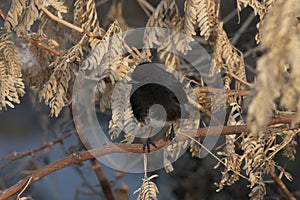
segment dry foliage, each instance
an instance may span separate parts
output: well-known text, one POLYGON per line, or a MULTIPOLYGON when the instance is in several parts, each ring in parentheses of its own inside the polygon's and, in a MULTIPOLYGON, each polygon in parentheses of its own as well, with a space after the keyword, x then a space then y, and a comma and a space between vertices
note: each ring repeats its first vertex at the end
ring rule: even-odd
POLYGON ((298 30, 299 22, 297 20, 300 10, 299 2, 294 0, 290 1, 277 1, 270 13, 265 18, 264 26, 261 29, 261 46, 266 52, 257 62, 257 69, 259 72, 255 88, 256 92, 255 96, 249 108, 248 122, 254 122, 252 129, 254 133, 258 134, 262 127, 266 126, 266 122, 274 109, 276 110, 275 100, 280 99, 280 105, 290 111, 295 111, 296 113, 295 122, 299 122, 300 118, 299 112, 300 108, 299 93, 299 83, 300 79, 299 72, 299 57, 300 49, 299 28, 298 30), (272 87, 269 86, 271 82, 272 87))
MULTIPOLYGON (((69 31, 70 38, 61 38, 59 31, 66 30, 64 16, 69 11, 63 0, 13 0, 5 21, 5 33, 0 34, 0 111, 8 106, 14 109, 14 103, 20 103, 20 99, 25 93, 24 77, 27 87, 37 90, 39 99, 51 108, 50 115, 57 117, 65 107, 70 105, 73 84, 78 70, 82 70, 88 79, 98 81, 96 89, 100 111, 111 110, 111 119, 109 125, 109 133, 112 140, 120 137, 122 130, 126 132, 123 142, 132 143, 137 135, 147 133, 147 127, 138 123, 133 114, 130 102, 123 99, 129 99, 131 86, 124 81, 129 79, 128 73, 134 70, 138 64, 151 61, 153 56, 148 48, 159 46, 157 52, 159 60, 170 68, 181 71, 194 83, 195 87, 205 87, 201 77, 189 76, 190 71, 183 60, 169 50, 173 49, 186 55, 192 48, 190 44, 198 34, 205 40, 212 51, 212 61, 210 71, 210 77, 222 72, 225 91, 238 91, 254 89, 253 96, 247 111, 246 122, 251 123, 251 132, 238 135, 226 135, 224 147, 218 152, 219 160, 217 166, 223 167, 222 175, 217 191, 238 181, 241 177, 248 180, 251 189, 250 199, 262 199, 266 193, 265 175, 279 171, 290 181, 293 177, 273 159, 283 149, 283 155, 290 159, 295 159, 297 142, 295 138, 299 135, 300 109, 300 29, 299 21, 300 5, 298 0, 237 0, 237 11, 241 11, 243 7, 251 7, 259 17, 257 40, 264 54, 257 60, 257 75, 255 83, 251 84, 247 82, 244 57, 243 52, 232 45, 219 16, 220 6, 216 0, 185 0, 184 15, 181 15, 175 0, 162 0, 148 19, 147 27, 171 29, 184 34, 166 35, 160 32, 144 32, 145 49, 139 49, 128 45, 124 39, 122 27, 117 20, 113 21, 105 31, 100 25, 94 0, 76 0, 74 4, 73 24, 80 28, 69 31), (33 39, 45 45, 37 47, 35 43, 28 43, 28 49, 36 59, 34 66, 25 69, 22 76, 21 63, 10 35, 14 33, 28 40, 33 39), (270 116, 286 111, 294 113, 293 123, 288 125, 266 126, 270 116), (46 8, 58 18, 54 20, 45 13, 46 8), (33 25, 36 25, 36 32, 31 32, 33 25)), ((227 127, 245 124, 241 103, 243 99, 235 95, 229 95, 226 104, 211 105, 211 99, 222 100, 226 95, 215 91, 211 93, 199 93, 195 90, 198 102, 194 102, 201 112, 202 125, 219 110, 229 108, 227 127)), ((158 189, 154 183, 150 181, 156 175, 149 177, 144 176, 142 187, 137 190, 139 194, 138 199, 157 199, 158 189)), ((169 159, 176 159, 181 151, 188 144, 181 142, 170 145, 164 152, 164 164, 167 172, 173 171, 173 167, 169 159)), ((191 143, 190 151, 193 157, 198 157, 201 149, 198 138, 191 143)))
POLYGON ((134 192, 135 193, 139 192, 138 198, 136 199, 141 200, 157 200, 158 189, 155 183, 151 181, 150 180, 157 177, 159 175, 153 175, 150 177, 146 177, 143 179, 143 183, 141 187, 134 192))
POLYGON ((23 96, 25 93, 25 86, 22 80, 21 65, 23 64, 19 60, 18 56, 18 52, 14 48, 14 43, 10 39, 9 34, 2 34, 0 37, 0 89, 1 93, 0 98, 0 110, 4 109, 8 106, 14 108, 13 103, 20 103, 20 96, 23 96))
MULTIPOLYGON (((85 0, 81 1, 79 0, 74 3, 74 23, 75 25, 80 27, 86 31, 89 31, 95 34, 100 36, 104 34, 104 30, 100 27, 96 10, 96 6, 95 5, 94 0, 85 0)), ((82 46, 85 47, 87 46, 86 42, 88 42, 90 47, 93 49, 100 41, 98 39, 91 37, 85 37, 85 41, 83 42, 82 40, 82 46)), ((80 40, 82 36, 82 35, 74 31, 72 37, 73 35, 73 40, 76 42, 80 40)))

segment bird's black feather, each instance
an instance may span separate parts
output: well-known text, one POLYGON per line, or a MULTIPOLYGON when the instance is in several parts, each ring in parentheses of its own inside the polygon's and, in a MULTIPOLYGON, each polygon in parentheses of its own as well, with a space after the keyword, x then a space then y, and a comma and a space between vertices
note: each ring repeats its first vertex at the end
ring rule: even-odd
MULTIPOLYGON (((181 110, 179 102, 177 98, 173 92, 167 88, 161 85, 152 83, 148 84, 144 85, 136 89, 131 96, 130 100, 133 111, 134 116, 136 117, 138 121, 143 122, 144 122, 144 119, 148 116, 150 107, 153 105, 158 104, 164 107, 167 115, 166 121, 174 121, 180 119, 181 115, 181 110)), ((153 116, 157 119, 160 119, 160 116, 153 116)))
MULTIPOLYGON (((131 80, 132 88, 130 96, 130 101, 134 116, 140 123, 146 124, 149 117, 152 119, 165 122, 163 126, 159 128, 157 134, 147 139, 148 152, 151 144, 154 146, 151 140, 158 140, 165 136, 168 131, 173 126, 168 122, 173 122, 178 120, 181 118, 189 118, 189 113, 185 110, 185 106, 188 102, 186 94, 181 83, 176 79, 174 75, 166 71, 166 67, 155 63, 143 63, 136 67, 136 68, 131 75, 132 81, 131 80)), ((166 137, 172 139, 174 134, 175 133, 171 133, 172 137, 166 137)))

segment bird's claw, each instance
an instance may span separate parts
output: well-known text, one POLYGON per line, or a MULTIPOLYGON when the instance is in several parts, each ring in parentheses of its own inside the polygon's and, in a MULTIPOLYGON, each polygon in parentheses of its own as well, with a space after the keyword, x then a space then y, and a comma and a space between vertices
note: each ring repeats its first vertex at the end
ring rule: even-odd
POLYGON ((165 141, 172 141, 175 137, 175 133, 174 132, 170 132, 166 137, 165 135, 165 141))
POLYGON ((152 142, 150 138, 148 138, 146 144, 143 145, 143 151, 145 151, 147 145, 147 152, 150 153, 150 145, 155 146, 153 147, 157 148, 156 144, 153 142, 152 142))
POLYGON ((165 137, 165 141, 171 141, 175 138, 175 134, 173 124, 170 128, 168 133, 165 137))

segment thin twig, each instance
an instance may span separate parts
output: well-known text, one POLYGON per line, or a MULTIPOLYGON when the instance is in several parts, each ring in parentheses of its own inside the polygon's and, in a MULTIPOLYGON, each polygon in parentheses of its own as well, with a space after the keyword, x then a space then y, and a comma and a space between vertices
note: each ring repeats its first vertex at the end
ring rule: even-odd
POLYGON ((137 0, 138 3, 141 7, 147 16, 149 18, 155 10, 155 9, 148 1, 144 0, 137 0))
POLYGON ((63 143, 63 141, 69 137, 77 132, 78 131, 74 130, 72 131, 60 138, 54 141, 51 141, 44 145, 30 151, 24 152, 15 152, 11 154, 0 158, 0 161, 11 159, 12 159, 16 160, 26 156, 35 156, 33 155, 47 148, 49 148, 58 143, 63 143))
POLYGON ((284 183, 282 181, 275 173, 271 172, 269 174, 272 178, 274 181, 285 195, 288 198, 286 199, 292 200, 296 200, 296 199, 288 189, 284 183))
POLYGON ((233 9, 230 13, 225 16, 222 21, 223 21, 224 24, 226 24, 237 14, 236 9, 233 9))
POLYGON ((77 26, 75 26, 75 25, 60 18, 54 15, 48 10, 44 7, 42 6, 40 7, 39 7, 49 18, 63 25, 76 31, 80 33, 85 34, 90 37, 96 38, 101 40, 102 38, 102 36, 97 35, 89 31, 85 31, 85 30, 77 26))
MULTIPOLYGON (((225 93, 228 95, 245 96, 249 96, 250 92, 246 90, 239 91, 231 90, 225 90, 221 88, 217 88, 201 87, 196 87, 193 89, 196 95, 196 96, 200 96, 200 93, 225 93)), ((198 109, 202 112, 206 114, 208 116, 218 125, 222 125, 220 121, 211 111, 204 108, 197 102, 191 99, 189 99, 189 102, 198 109)))
POLYGON ((43 49, 52 53, 58 56, 61 56, 62 54, 60 51, 56 50, 41 42, 32 38, 26 38, 27 41, 31 43, 36 45, 37 46, 38 46, 43 49))
POLYGON ((219 88, 202 87, 198 87, 194 88, 194 90, 196 93, 220 93, 224 92, 228 95, 245 96, 249 96, 250 94, 251 93, 247 90, 242 90, 238 91, 234 90, 226 90, 219 88))
POLYGON ((245 67, 247 70, 255 75, 257 75, 257 73, 255 69, 253 69, 255 68, 250 65, 251 64, 245 63, 245 67))
POLYGON ((249 26, 255 17, 254 13, 251 13, 243 24, 234 36, 231 41, 231 44, 234 45, 236 44, 241 36, 246 30, 249 26))
POLYGON ((98 160, 94 158, 94 159, 91 160, 91 164, 93 169, 94 170, 99 181, 103 192, 107 200, 114 200, 113 194, 111 188, 111 186, 100 164, 98 160))
POLYGON ((83 33, 84 33, 84 30, 83 29, 79 27, 74 25, 74 24, 68 22, 54 15, 48 10, 44 7, 42 6, 38 7, 51 19, 61 24, 78 32, 83 33))
POLYGON ((262 50, 261 46, 257 46, 248 50, 243 54, 244 58, 246 58, 252 54, 256 54, 254 53, 258 52, 262 50))
POLYGON ((94 2, 96 3, 96 7, 98 7, 102 5, 103 4, 104 4, 110 0, 101 0, 99 1, 94 2))
MULTIPOLYGON (((206 151, 214 158, 219 162, 225 166, 226 166, 226 163, 219 158, 214 154, 206 147, 197 140, 194 138, 189 136, 189 135, 183 133, 179 133, 187 137, 192 140, 200 146, 206 151)), ((232 170, 233 172, 234 173, 243 178, 244 178, 244 179, 249 181, 249 178, 248 178, 237 171, 232 170)))
POLYGON ((206 109, 197 102, 196 102, 191 99, 189 99, 189 103, 192 105, 200 111, 204 113, 209 117, 218 125, 222 125, 220 121, 211 111, 206 109))
POLYGON ((0 9, 0 16, 5 22, 6 17, 6 14, 1 10, 3 9, 0 9))
POLYGON ((226 73, 230 76, 234 78, 238 81, 244 84, 249 87, 251 87, 251 84, 244 80, 243 80, 232 72, 233 71, 227 71, 224 73, 226 73))

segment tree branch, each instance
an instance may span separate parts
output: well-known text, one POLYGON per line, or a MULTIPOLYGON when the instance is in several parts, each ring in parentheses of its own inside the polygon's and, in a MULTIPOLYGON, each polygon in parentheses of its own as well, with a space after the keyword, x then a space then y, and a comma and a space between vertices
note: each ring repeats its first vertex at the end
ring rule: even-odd
POLYGON ((287 199, 292 200, 296 200, 296 199, 288 189, 282 181, 275 173, 271 172, 269 174, 272 178, 274 181, 278 186, 287 198, 287 199))
POLYGON ((114 197, 111 188, 111 186, 100 164, 98 160, 94 158, 91 161, 92 167, 95 172, 98 179, 102 188, 102 190, 107 200, 114 200, 114 197))
POLYGON ((42 42, 32 38, 26 38, 24 37, 27 41, 45 50, 50 52, 51 53, 52 53, 57 56, 61 56, 62 54, 61 52, 55 49, 54 49, 47 45, 42 42))
POLYGON ((247 90, 239 90, 241 91, 231 90, 227 91, 223 89, 219 88, 200 87, 196 87, 195 89, 194 87, 194 91, 197 93, 217 93, 224 92, 228 95, 246 96, 248 96, 250 95, 250 92, 247 90))
MULTIPOLYGON (((0 200, 3 200, 8 198, 19 192, 26 184, 29 177, 32 176, 32 181, 29 183, 31 184, 48 175, 56 171, 72 165, 79 164, 87 160, 89 160, 105 155, 112 153, 120 153, 125 151, 135 153, 144 153, 143 144, 131 144, 115 143, 111 143, 101 148, 95 149, 88 151, 82 151, 74 153, 66 157, 56 161, 34 172, 30 175, 22 179, 14 185, 4 190, 0 195, 0 200)), ((196 137, 214 136, 220 134, 221 129, 221 135, 238 134, 245 132, 250 132, 249 125, 238 125, 236 126, 224 126, 226 127, 219 126, 204 128, 199 129, 196 137)), ((271 119, 268 125, 291 123, 292 121, 291 117, 285 116, 281 116, 276 118, 271 119)), ((156 143, 157 148, 150 146, 150 151, 155 151, 164 147, 170 143, 170 141, 166 141, 162 139, 156 143)))

